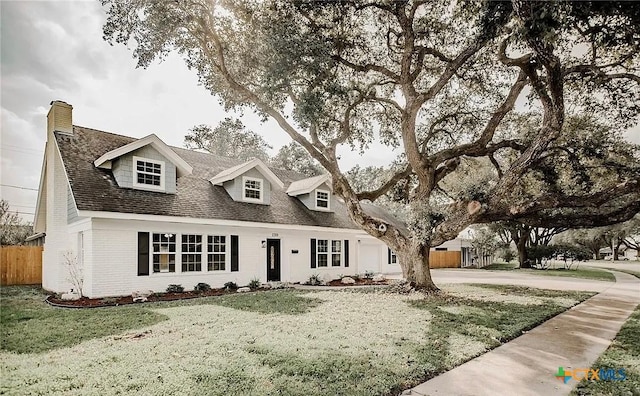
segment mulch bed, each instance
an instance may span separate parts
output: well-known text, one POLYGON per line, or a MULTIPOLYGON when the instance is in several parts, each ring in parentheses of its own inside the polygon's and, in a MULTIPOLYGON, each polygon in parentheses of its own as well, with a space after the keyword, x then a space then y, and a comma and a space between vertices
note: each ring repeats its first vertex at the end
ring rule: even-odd
POLYGON ((342 283, 340 279, 336 279, 328 282, 326 286, 342 286, 340 287, 349 286, 353 286, 376 285, 387 285, 389 284, 387 280, 381 281, 376 282, 371 279, 365 278, 355 279, 354 277, 355 283, 353 284, 346 284, 342 283))
MULTIPOLYGON (((133 298, 130 296, 99 298, 92 299, 85 297, 75 301, 63 300, 54 295, 49 295, 45 301, 51 305, 59 307, 74 308, 91 308, 115 306, 131 304, 140 304, 133 301, 133 298)), ((172 301, 176 300, 189 299, 211 296, 217 296, 227 294, 235 294, 235 290, 229 291, 222 289, 213 289, 203 292, 186 291, 181 293, 155 293, 148 297, 147 302, 172 301)))

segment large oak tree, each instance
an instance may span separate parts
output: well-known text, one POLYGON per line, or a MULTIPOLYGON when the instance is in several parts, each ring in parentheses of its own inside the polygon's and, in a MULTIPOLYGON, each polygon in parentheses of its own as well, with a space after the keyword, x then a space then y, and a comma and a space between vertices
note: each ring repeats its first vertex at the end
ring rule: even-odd
MULTIPOLYGON (((405 277, 423 289, 436 289, 429 272, 429 249, 455 237, 468 224, 512 220, 535 226, 591 226, 624 221, 640 210, 640 175, 636 153, 630 168, 617 170, 597 183, 563 183, 539 170, 554 143, 563 137, 566 115, 587 112, 625 128, 637 122, 640 78, 638 74, 640 7, 635 3, 512 1, 376 1, 296 2, 225 0, 103 0, 109 17, 103 30, 107 41, 126 44, 135 41, 134 55, 142 68, 176 50, 198 74, 201 83, 231 109, 246 106, 275 121, 291 138, 307 150, 331 175, 335 193, 343 198, 352 219, 365 231, 385 242, 397 252, 405 277), (373 189, 355 190, 338 164, 339 152, 344 145, 364 151, 374 139, 401 152, 392 174, 373 189), (373 201, 400 185, 404 186, 404 200, 410 209, 407 231, 366 213, 361 201, 373 201), (479 174, 478 188, 452 195, 441 182, 473 170, 469 161, 489 161, 495 170, 479 174), (523 117, 532 127, 524 137, 516 129, 523 117), (500 159, 509 158, 507 167, 500 159)), ((567 176, 574 170, 567 165, 567 176)))

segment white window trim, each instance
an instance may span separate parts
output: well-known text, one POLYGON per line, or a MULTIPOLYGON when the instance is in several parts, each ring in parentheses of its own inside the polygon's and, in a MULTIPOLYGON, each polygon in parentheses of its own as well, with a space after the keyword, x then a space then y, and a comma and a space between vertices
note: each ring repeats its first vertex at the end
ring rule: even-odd
POLYGON ((203 263, 206 265, 206 270, 203 265, 203 272, 211 274, 225 274, 231 272, 230 267, 231 266, 230 259, 231 254, 230 251, 230 235, 224 234, 207 234, 206 245, 207 245, 204 254, 205 254, 203 263), (209 236, 225 236, 225 270, 208 270, 208 254, 221 254, 209 250, 209 246, 208 241, 209 236))
POLYGON ((165 274, 173 275, 181 273, 181 242, 178 242, 178 238, 179 236, 181 241, 181 234, 164 232, 151 232, 150 235, 150 247, 149 245, 151 260, 150 258, 150 262, 151 268, 150 275, 154 276, 167 275, 165 274), (175 252, 168 252, 164 253, 168 255, 175 254, 175 270, 171 272, 168 266, 166 271, 161 270, 158 272, 153 271, 153 263, 154 255, 159 254, 164 254, 161 252, 154 252, 154 247, 153 234, 168 235, 173 235, 175 239, 175 252))
POLYGON ((321 211, 330 211, 331 209, 331 192, 327 190, 320 189, 316 189, 315 192, 315 202, 314 200, 315 205, 315 209, 321 211), (319 192, 328 194, 327 195, 327 200, 326 198, 327 203, 327 207, 326 208, 324 207, 318 206, 318 194, 319 192))
POLYGON ((154 160, 142 157, 133 156, 132 171, 132 184, 134 188, 151 190, 158 191, 165 191, 165 170, 166 172, 165 162, 163 161, 154 160), (137 176, 138 172, 137 167, 137 162, 140 161, 157 164, 161 165, 160 182, 160 186, 155 186, 146 184, 138 183, 137 180, 137 176))
MULTIPOLYGON (((208 247, 206 246, 207 242, 206 235, 195 233, 184 233, 180 235, 180 241, 179 245, 180 253, 179 257, 176 257, 176 266, 179 265, 180 273, 185 274, 200 274, 206 272, 205 266, 207 265, 207 258, 206 254, 208 247), (194 252, 183 252, 182 247, 182 237, 186 235, 189 236, 201 236, 201 244, 200 261, 201 269, 192 271, 182 271, 182 255, 198 254, 194 252)), ((178 249, 178 246, 175 247, 178 249)))
POLYGON ((262 203, 264 200, 264 181, 263 179, 246 176, 242 176, 242 200, 246 202, 258 202, 262 203), (249 181, 256 181, 260 183, 260 190, 259 188, 260 195, 260 199, 246 197, 246 182, 249 181))
POLYGON ((343 268, 344 266, 344 240, 320 239, 316 239, 316 252, 315 250, 316 258, 316 269, 328 269, 328 270, 332 269, 343 268), (332 245, 332 241, 336 241, 340 242, 340 266, 332 266, 332 255, 337 253, 333 252, 332 245), (327 241, 327 252, 319 252, 319 240, 327 241), (319 257, 320 254, 327 254, 327 266, 320 266, 319 263, 320 262, 319 257))

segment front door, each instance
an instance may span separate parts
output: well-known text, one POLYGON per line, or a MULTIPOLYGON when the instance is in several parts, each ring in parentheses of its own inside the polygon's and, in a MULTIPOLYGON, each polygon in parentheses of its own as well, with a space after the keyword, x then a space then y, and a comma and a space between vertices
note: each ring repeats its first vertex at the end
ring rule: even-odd
POLYGON ((280 258, 280 240, 276 239, 267 239, 267 281, 281 281, 280 258))

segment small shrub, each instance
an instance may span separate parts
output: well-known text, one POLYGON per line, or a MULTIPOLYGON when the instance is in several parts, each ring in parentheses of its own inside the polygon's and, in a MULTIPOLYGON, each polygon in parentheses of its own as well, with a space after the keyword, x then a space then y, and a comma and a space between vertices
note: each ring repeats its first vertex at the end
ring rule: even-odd
POLYGON ((194 291, 199 292, 206 292, 211 290, 211 286, 209 284, 200 282, 194 287, 194 291))
POLYGON ((511 248, 505 248, 502 254, 503 259, 508 263, 512 261, 516 258, 515 255, 515 254, 511 248))
POLYGON ((234 282, 230 281, 224 284, 224 288, 227 290, 236 290, 238 289, 238 285, 234 282))
POLYGON ((184 288, 182 285, 176 284, 171 284, 167 287, 166 292, 169 293, 180 293, 184 292, 184 288))
POLYGON ((308 284, 314 286, 322 284, 322 280, 319 274, 315 273, 317 274, 313 274, 309 277, 308 284))
POLYGON ((375 275, 376 274, 372 271, 366 271, 364 275, 364 278, 367 279, 372 279, 375 275))
POLYGON ((256 278, 252 278, 248 285, 248 286, 251 290, 255 290, 259 288, 261 285, 261 283, 260 279, 256 278))
POLYGON ((357 281, 361 279, 362 279, 362 275, 360 274, 355 274, 350 277, 357 281))

